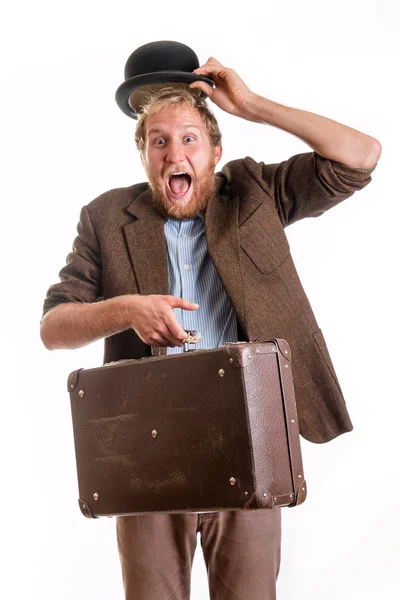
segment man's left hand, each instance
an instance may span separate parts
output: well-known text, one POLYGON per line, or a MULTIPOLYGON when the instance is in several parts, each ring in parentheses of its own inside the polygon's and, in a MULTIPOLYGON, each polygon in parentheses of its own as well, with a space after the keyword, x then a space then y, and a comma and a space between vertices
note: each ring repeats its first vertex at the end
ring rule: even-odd
POLYGON ((207 76, 213 80, 216 86, 214 89, 204 82, 198 81, 191 83, 189 87, 194 88, 198 88, 202 91, 218 106, 225 111, 235 116, 246 118, 246 107, 250 99, 254 95, 233 69, 225 67, 213 57, 210 57, 206 63, 192 72, 195 74, 199 74, 207 76))

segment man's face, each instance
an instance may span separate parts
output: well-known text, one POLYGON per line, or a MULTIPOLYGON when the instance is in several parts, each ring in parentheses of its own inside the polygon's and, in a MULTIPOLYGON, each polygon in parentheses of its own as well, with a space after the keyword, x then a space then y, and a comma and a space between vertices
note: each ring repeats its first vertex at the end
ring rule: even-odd
POLYGON ((222 146, 213 147, 201 117, 197 110, 187 105, 180 105, 149 115, 146 125, 146 141, 141 157, 156 204, 163 215, 179 219, 187 219, 192 218, 205 209, 206 205, 215 192, 215 183, 214 170, 222 154, 222 146), (172 175, 175 173, 185 173, 185 175, 172 175))

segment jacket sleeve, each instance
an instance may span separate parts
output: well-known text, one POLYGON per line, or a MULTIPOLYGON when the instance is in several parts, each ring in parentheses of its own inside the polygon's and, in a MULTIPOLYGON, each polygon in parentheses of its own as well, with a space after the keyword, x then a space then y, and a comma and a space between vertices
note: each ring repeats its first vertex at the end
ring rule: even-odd
POLYGON ((295 155, 281 163, 273 164, 258 163, 249 157, 245 158, 245 166, 252 176, 269 196, 273 197, 283 228, 301 219, 319 216, 370 183, 371 179, 371 174, 377 165, 368 169, 354 168, 326 158, 314 151, 295 155))
POLYGON ((50 286, 44 302, 42 319, 49 310, 60 304, 70 302, 85 302, 90 303, 102 299, 102 273, 100 245, 91 221, 88 209, 85 205, 81 211, 77 230, 78 234, 73 243, 72 250, 66 258, 66 264, 59 273, 60 281, 50 286))

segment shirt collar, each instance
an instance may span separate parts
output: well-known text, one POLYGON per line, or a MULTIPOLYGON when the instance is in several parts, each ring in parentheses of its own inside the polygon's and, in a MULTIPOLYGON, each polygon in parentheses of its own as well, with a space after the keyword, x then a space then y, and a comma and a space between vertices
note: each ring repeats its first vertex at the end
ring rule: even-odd
MULTIPOLYGON (((197 216, 190 219, 186 219, 183 221, 188 221, 193 222, 198 218, 200 218, 204 223, 205 214, 203 210, 202 212, 197 215, 197 216)), ((180 220, 172 218, 173 217, 168 217, 165 221, 165 223, 171 222, 178 223, 180 222, 180 220)))

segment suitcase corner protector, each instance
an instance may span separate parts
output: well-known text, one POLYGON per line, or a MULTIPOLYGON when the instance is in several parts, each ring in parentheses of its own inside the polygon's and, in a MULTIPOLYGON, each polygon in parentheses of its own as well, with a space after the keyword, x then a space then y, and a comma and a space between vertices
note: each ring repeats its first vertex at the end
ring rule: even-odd
POLYGON ((306 482, 304 479, 299 486, 297 491, 296 498, 295 502, 287 506, 292 507, 297 506, 301 504, 306 500, 307 494, 307 487, 306 482))
POLYGON ((84 370, 81 368, 76 370, 70 373, 70 374, 67 381, 67 388, 70 393, 74 390, 77 384, 80 371, 84 370))
POLYGON ((284 359, 288 360, 290 363, 292 358, 291 354, 291 350, 289 344, 285 339, 279 338, 275 338, 276 345, 278 350, 284 359))
POLYGON ((251 495, 250 498, 245 501, 242 508, 255 510, 262 509, 273 508, 275 505, 274 499, 268 490, 266 491, 254 490, 251 495))
POLYGON ((80 509, 83 515, 88 518, 97 518, 91 511, 87 502, 79 498, 78 501, 80 509))

